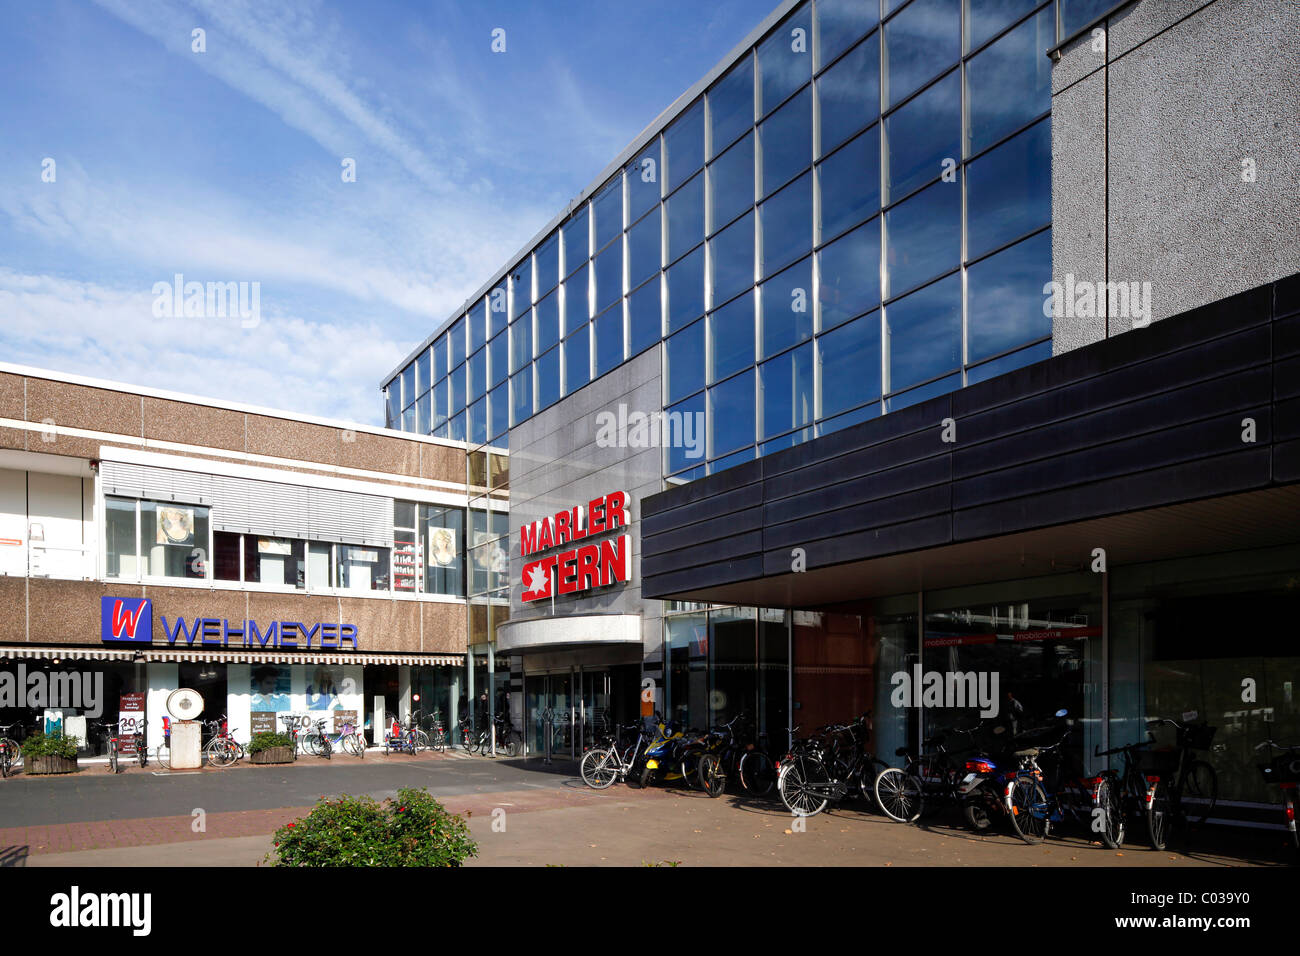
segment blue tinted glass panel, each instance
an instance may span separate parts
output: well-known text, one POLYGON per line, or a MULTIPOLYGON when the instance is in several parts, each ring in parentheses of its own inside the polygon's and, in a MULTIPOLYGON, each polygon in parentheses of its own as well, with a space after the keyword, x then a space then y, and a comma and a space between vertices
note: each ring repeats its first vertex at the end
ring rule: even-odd
POLYGON ((533 352, 532 347, 532 326, 530 317, 526 317, 513 323, 509 329, 510 345, 510 369, 512 373, 527 365, 531 360, 533 352))
POLYGON ((927 401, 933 398, 953 392, 961 387, 961 374, 957 373, 912 390, 891 396, 885 399, 886 411, 891 412, 927 401))
POLYGON ((1089 24, 1115 6, 1117 0, 1059 0, 1061 8, 1062 39, 1089 24))
POLYGON ((434 381, 438 380, 446 376, 449 370, 447 358, 447 340, 445 335, 436 337, 432 345, 432 363, 431 376, 434 381))
POLYGON ((709 315, 711 347, 710 382, 715 382, 755 362, 755 311, 752 293, 747 293, 709 315))
POLYGON ((827 329, 879 305, 881 300, 880 277, 880 225, 876 218, 821 249, 817 255, 819 280, 820 328, 827 329))
POLYGON ((477 351, 471 356, 468 364, 469 370, 469 400, 473 401, 486 393, 488 384, 487 375, 487 351, 485 348, 477 351))
POLYGON ((710 212, 710 230, 716 230, 753 205, 754 201, 754 172, 753 135, 748 135, 710 165, 708 172, 711 193, 710 212))
POLYGON ((470 443, 478 445, 486 444, 488 437, 487 400, 485 396, 472 404, 468 410, 467 424, 468 428, 468 435, 467 439, 470 443))
POLYGON ((448 340, 450 355, 450 365, 454 367, 463 363, 466 357, 465 338, 465 327, 464 320, 460 319, 449 329, 448 340))
POLYGON ((629 165, 625 171, 628 192, 629 220, 634 222, 660 200, 660 152, 657 138, 629 165))
POLYGON ((616 176, 593 200, 592 209, 595 222, 595 249, 599 250, 616 237, 620 235, 623 229, 621 176, 616 176))
POLYGON ((390 383, 384 393, 385 403, 386 427, 396 429, 401 427, 400 376, 390 383))
POLYGON ((466 411, 461 411, 450 419, 447 428, 446 438, 455 441, 466 441, 466 411))
POLYGON ((623 248, 621 242, 615 242, 598 254, 594 261, 596 292, 595 293, 595 307, 597 312, 602 311, 621 297, 623 290, 623 248))
POLYGON ((884 25, 884 43, 886 62, 887 100, 891 107, 957 61, 960 53, 961 17, 960 0, 914 0, 908 7, 884 25))
POLYGON ((819 435, 830 434, 838 430, 852 426, 879 416, 882 412, 879 401, 872 404, 862 406, 846 414, 822 422, 817 429, 819 435))
POLYGON ((1044 286, 1052 281, 1051 230, 1046 230, 970 267, 967 276, 968 361, 974 363, 985 357, 1003 352, 1052 333, 1052 318, 1044 315, 1044 286))
POLYGON ((817 80, 817 88, 821 113, 820 126, 820 155, 826 153, 879 116, 879 33, 861 43, 817 80))
POLYGON ((874 311, 818 337, 817 342, 818 360, 820 364, 822 394, 820 416, 826 418, 838 415, 865 402, 880 398, 881 391, 880 312, 874 311))
POLYGON ((532 366, 530 365, 510 378, 510 387, 512 407, 512 424, 516 425, 528 419, 533 413, 532 372, 532 366))
POLYGON ((967 193, 967 233, 968 257, 973 258, 1048 223, 1051 217, 1051 144, 1050 117, 1046 119, 969 164, 966 171, 967 193))
POLYGON ((559 239, 558 234, 553 234, 538 247, 535 257, 537 280, 537 294, 539 298, 543 296, 556 287, 559 281, 559 239))
POLYGON ((488 345, 490 382, 493 387, 505 381, 508 374, 508 347, 509 337, 507 333, 502 333, 490 341, 488 345))
POLYGON ((710 459, 729 454, 755 441, 755 382, 753 368, 708 390, 708 455, 710 459))
POLYGON ((759 77, 760 115, 769 112, 810 79, 812 70, 812 49, 811 4, 807 4, 782 23, 757 49, 757 62, 759 77))
POLYGON ((434 385, 431 395, 431 421, 435 429, 444 424, 448 416, 450 389, 450 379, 444 379, 434 385))
POLYGON ((673 190, 704 165, 704 100, 699 100, 680 115, 664 133, 665 163, 667 167, 667 189, 673 190))
POLYGON ((635 225, 628 231, 629 283, 630 287, 635 287, 661 269, 661 233, 660 229, 661 217, 660 210, 656 209, 635 225))
POLYGON ((702 465, 706 447, 705 393, 702 392, 666 410, 671 439, 665 451, 665 469, 669 474, 696 465, 702 465))
POLYGON ((1042 52, 1053 44, 1054 30, 1053 11, 1050 5, 968 61, 966 68, 969 121, 967 155, 979 152, 1051 108, 1051 61, 1042 52))
POLYGON ((559 399, 561 393, 560 382, 560 348, 554 348, 538 358, 535 364, 535 370, 537 393, 537 410, 541 411, 559 399))
POLYGON ((565 320, 564 327, 567 333, 586 323, 590 316, 588 283, 589 267, 585 266, 565 281, 565 320))
POLYGON ((619 304, 594 320, 596 374, 597 378, 616 367, 624 360, 624 349, 623 308, 619 304))
POLYGON ((698 244, 703 240, 705 227, 704 204, 704 175, 698 175, 683 186, 667 200, 665 206, 668 222, 668 259, 673 261, 698 244))
POLYGON ((583 204, 580 209, 562 228, 564 248, 565 271, 570 274, 589 258, 589 233, 587 205, 583 204))
POLYGON ((450 377, 451 387, 451 412, 455 413, 464 409, 466 404, 466 366, 463 364, 454 368, 450 377))
POLYGON ((416 429, 416 408, 414 402, 402 412, 401 430, 414 433, 416 429))
POLYGON ((704 387, 705 381, 705 321, 700 321, 673 335, 666 340, 665 400, 671 403, 704 387))
POLYGON ((885 343, 890 392, 898 391, 961 366, 962 333, 961 326, 961 274, 953 274, 892 304, 885 308, 886 334, 885 343))
POLYGON ((820 239, 824 241, 863 221, 880 209, 879 170, 879 124, 854 139, 822 162, 816 170, 820 195, 820 239))
POLYGON ((402 395, 401 402, 403 409, 412 406, 417 395, 415 385, 415 365, 412 363, 406 366, 401 373, 400 377, 402 386, 402 395))
POLYGON ((490 430, 490 439, 493 443, 508 431, 510 406, 507 386, 504 384, 492 390, 489 396, 490 430))
POLYGON ((429 350, 427 348, 417 355, 414 363, 415 369, 416 391, 421 393, 427 390, 431 384, 429 350))
POLYGON ((711 137, 711 155, 717 155, 744 132, 752 126, 754 119, 754 93, 752 60, 746 55, 731 71, 720 79, 707 94, 711 137))
POLYGON ((893 202, 922 185, 939 177, 945 170, 944 160, 952 160, 946 167, 954 170, 949 185, 956 191, 960 191, 954 166, 959 160, 961 118, 960 71, 954 71, 885 119, 885 134, 888 157, 887 202, 893 202))
POLYGON ((967 370, 967 384, 974 384, 1052 357, 1052 341, 1046 341, 1034 346, 1001 357, 967 370))
POLYGON ((876 24, 878 20, 878 5, 874 2, 859 0, 820 0, 817 4, 817 15, 819 31, 819 68, 823 68, 876 24))
MULTIPOLYGON (((1006 27, 1031 11, 1039 4, 1040 0, 966 0, 966 51, 975 49, 1006 27)), ((1045 46, 1044 50, 1055 44, 1054 40, 1045 46)))
POLYGON ((628 301, 629 305, 629 355, 635 355, 661 339, 662 331, 660 280, 655 278, 630 294, 628 301))
POLYGON ((812 201, 812 173, 805 174, 765 201, 759 208, 759 215, 762 226, 762 250, 761 275, 766 277, 811 250, 813 226, 812 201))
POLYGON ((812 424, 814 416, 813 363, 813 348, 810 342, 759 365, 760 407, 762 411, 760 439, 812 424))
POLYGON ((558 297, 558 293, 552 293, 538 303, 535 309, 536 323, 536 351, 540 354, 559 342, 561 336, 558 297))
POLYGON ((812 336, 813 330, 812 260, 808 257, 780 273, 763 284, 760 289, 761 327, 761 355, 765 357, 812 336))
POLYGON ((713 474, 723 471, 740 464, 753 460, 755 456, 753 447, 744 450, 709 463, 707 467, 708 474, 713 474))
POLYGON ((897 295, 918 284, 957 265, 960 257, 961 223, 961 196, 959 184, 939 181, 935 183, 886 213, 887 261, 887 296, 897 295))
POLYGON ((471 354, 486 343, 487 334, 486 313, 482 308, 475 308, 466 316, 470 338, 469 347, 471 354))
POLYGON ((796 174, 810 165, 812 156, 812 93, 810 87, 801 92, 765 120, 758 130, 762 152, 762 193, 767 195, 788 181, 796 174))
POLYGON ((564 343, 565 355, 565 386, 566 394, 574 391, 590 381, 590 323, 581 327, 570 335, 564 343))
POLYGON ((506 327, 508 320, 508 292, 506 283, 504 280, 491 290, 490 290, 485 300, 485 307, 487 311, 489 334, 489 338, 493 337, 506 327))
POLYGON ((419 434, 428 434, 430 430, 430 396, 427 391, 416 400, 416 432, 419 434))
POLYGON ((754 284, 754 217, 751 212, 711 239, 712 293, 712 303, 718 305, 754 284))
POLYGON ((681 328, 703 314, 705 306, 705 261, 704 250, 702 246, 667 269, 668 305, 668 328, 670 332, 681 328))
POLYGON ((526 260, 514 268, 511 273, 511 321, 524 313, 531 307, 532 285, 532 274, 530 261, 526 260))

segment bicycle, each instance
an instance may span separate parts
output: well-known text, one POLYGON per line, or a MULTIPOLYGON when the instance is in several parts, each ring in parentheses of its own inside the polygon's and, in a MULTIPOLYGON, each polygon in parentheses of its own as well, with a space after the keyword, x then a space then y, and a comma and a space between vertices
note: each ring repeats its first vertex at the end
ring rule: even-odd
POLYGON ((870 803, 881 774, 887 769, 885 763, 866 750, 869 715, 864 714, 847 725, 827 725, 811 738, 796 740, 797 727, 791 729, 792 748, 778 766, 777 788, 784 804, 795 816, 811 816, 821 812, 832 802, 839 802, 853 787, 870 803))
MULTIPOLYGON (((358 732, 356 726, 350 721, 346 721, 341 726, 340 730, 335 737, 331 738, 326 735, 326 739, 332 748, 336 745, 343 751, 349 754, 364 759, 366 747, 363 736, 358 732)), ((320 723, 323 730, 324 719, 320 723)))
POLYGON ((606 789, 619 779, 625 780, 637 770, 644 757, 644 748, 653 738, 645 728, 637 724, 629 724, 619 729, 620 733, 612 736, 605 742, 607 746, 595 747, 584 754, 580 766, 580 774, 585 784, 593 789, 600 790, 606 789), (636 733, 636 740, 625 747, 620 744, 620 737, 636 733))
POLYGON ((221 769, 227 768, 246 756, 244 749, 232 736, 233 731, 229 730, 226 715, 222 714, 220 718, 202 722, 214 734, 203 748, 205 761, 211 766, 221 769))
POLYGON ((965 769, 965 761, 954 760, 954 754, 962 751, 949 751, 945 744, 949 734, 972 736, 974 729, 961 729, 954 726, 940 731, 930 738, 922 741, 922 748, 936 748, 929 752, 914 753, 908 746, 898 748, 894 755, 905 759, 904 768, 886 768, 876 776, 873 788, 876 803, 884 814, 895 822, 910 823, 944 805, 960 805, 963 801, 961 783, 965 769))
MULTIPOLYGON (((715 751, 707 751, 700 756, 697 774, 701 788, 711 797, 718 797, 725 791, 727 779, 738 779, 744 791, 753 796, 764 796, 776 785, 777 775, 773 761, 766 751, 755 744, 750 734, 741 735, 736 730, 737 723, 748 730, 751 726, 743 713, 722 727, 722 745, 715 751)), ((765 734, 759 737, 760 741, 766 738, 765 734)))
POLYGON ((389 730, 385 732, 384 751, 386 756, 392 752, 407 753, 417 757, 420 749, 416 729, 409 727, 402 729, 395 720, 389 722, 389 730))
POLYGON ((1184 725, 1166 717, 1147 722, 1148 730, 1167 724, 1176 728, 1176 743, 1173 751, 1159 751, 1149 752, 1153 760, 1153 773, 1148 773, 1147 780, 1152 785, 1149 799, 1151 843, 1155 850, 1166 849, 1170 827, 1200 826, 1207 821, 1217 802, 1217 777, 1212 767, 1203 760, 1189 758, 1194 750, 1208 750, 1216 729, 1204 723, 1184 725), (1187 799, 1202 806, 1204 811, 1190 817, 1184 805, 1187 799))
POLYGON ((115 733, 117 726, 117 721, 100 721, 94 724, 106 733, 108 740, 107 745, 109 762, 107 770, 114 775, 119 772, 119 738, 115 733))
POLYGON ((20 725, 16 722, 5 725, 0 725, 0 775, 6 777, 20 765, 22 760, 21 749, 17 741, 8 736, 11 729, 20 725))
POLYGON ((1094 756, 1099 758, 1120 754, 1124 757, 1123 771, 1108 769, 1099 772, 1095 800, 1095 804, 1101 811, 1102 828, 1098 833, 1104 845, 1111 849, 1118 849, 1125 843, 1129 822, 1140 814, 1146 822, 1149 832, 1151 825, 1151 800, 1153 788, 1140 768, 1139 752, 1149 748, 1153 741, 1149 740, 1102 751, 1094 746, 1094 756))
POLYGON ((1300 836, 1297 832, 1296 818, 1297 788, 1300 781, 1300 744, 1283 745, 1270 738, 1256 745, 1255 752, 1268 748, 1267 763, 1258 765, 1265 782, 1278 785, 1282 793, 1284 816, 1295 854, 1293 862, 1300 865, 1300 836), (1275 750, 1280 752, 1277 757, 1272 756, 1275 750))

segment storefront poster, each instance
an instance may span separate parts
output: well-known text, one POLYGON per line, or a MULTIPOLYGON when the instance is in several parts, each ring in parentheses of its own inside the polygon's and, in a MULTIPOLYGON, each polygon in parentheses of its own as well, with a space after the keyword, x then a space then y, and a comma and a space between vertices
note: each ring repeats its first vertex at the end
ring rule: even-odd
POLYGON ((286 665, 259 665, 251 670, 250 681, 251 698, 250 707, 252 711, 265 712, 286 711, 290 709, 291 677, 290 667, 286 665))
POLYGON ((354 710, 338 710, 333 715, 333 730, 335 734, 341 734, 344 730, 345 726, 350 726, 353 730, 357 730, 357 712, 354 710))
POLYGON ((250 733, 254 736, 260 733, 272 733, 279 732, 277 728, 277 714, 272 711, 253 711, 250 715, 250 733))
POLYGON ((158 506, 157 511, 157 529, 156 544, 192 545, 194 541, 194 510, 190 508, 182 508, 158 506))
POLYGON ((431 562, 444 567, 453 563, 457 557, 456 536, 452 529, 444 528, 429 528, 429 546, 431 562))
POLYGON ((306 688, 307 709, 316 711, 327 710, 339 710, 343 707, 338 695, 344 692, 343 666, 318 665, 309 672, 309 681, 306 688))
POLYGON ((136 754, 133 734, 146 732, 145 694, 137 692, 120 694, 118 730, 120 736, 119 745, 119 752, 128 756, 136 754))

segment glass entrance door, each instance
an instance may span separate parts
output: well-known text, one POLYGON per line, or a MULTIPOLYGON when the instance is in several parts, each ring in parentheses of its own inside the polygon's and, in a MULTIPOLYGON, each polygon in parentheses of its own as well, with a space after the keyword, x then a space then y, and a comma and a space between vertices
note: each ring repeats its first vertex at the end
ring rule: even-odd
POLYGON ((579 713, 581 731, 580 738, 580 748, 584 750, 595 746, 602 735, 611 731, 613 726, 610 711, 610 673, 606 670, 583 672, 580 677, 582 688, 581 705, 579 713))
POLYGON ((551 738, 550 749, 551 757, 574 757, 574 738, 573 729, 578 720, 574 710, 581 705, 573 692, 573 675, 567 671, 549 674, 525 675, 525 705, 527 709, 527 742, 530 755, 543 757, 547 752, 547 735, 551 738))

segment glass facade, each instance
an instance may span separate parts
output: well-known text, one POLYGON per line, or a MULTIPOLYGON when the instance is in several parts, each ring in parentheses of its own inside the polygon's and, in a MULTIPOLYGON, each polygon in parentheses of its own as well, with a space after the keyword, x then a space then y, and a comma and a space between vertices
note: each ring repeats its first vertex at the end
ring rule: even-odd
MULTIPOLYGON (((1044 54, 1069 27, 1106 11, 1082 1, 954 0, 808 0, 791 11, 698 97, 666 122, 614 177, 603 184, 386 385, 386 417, 394 426, 481 445, 504 446, 504 432, 662 339, 665 407, 683 401, 721 411, 705 472, 825 433, 1040 359, 1050 347, 1050 322, 1043 318, 1041 288, 1050 278, 1050 61, 1044 54)), ((666 454, 665 471, 674 482, 700 475, 699 463, 666 454)))

